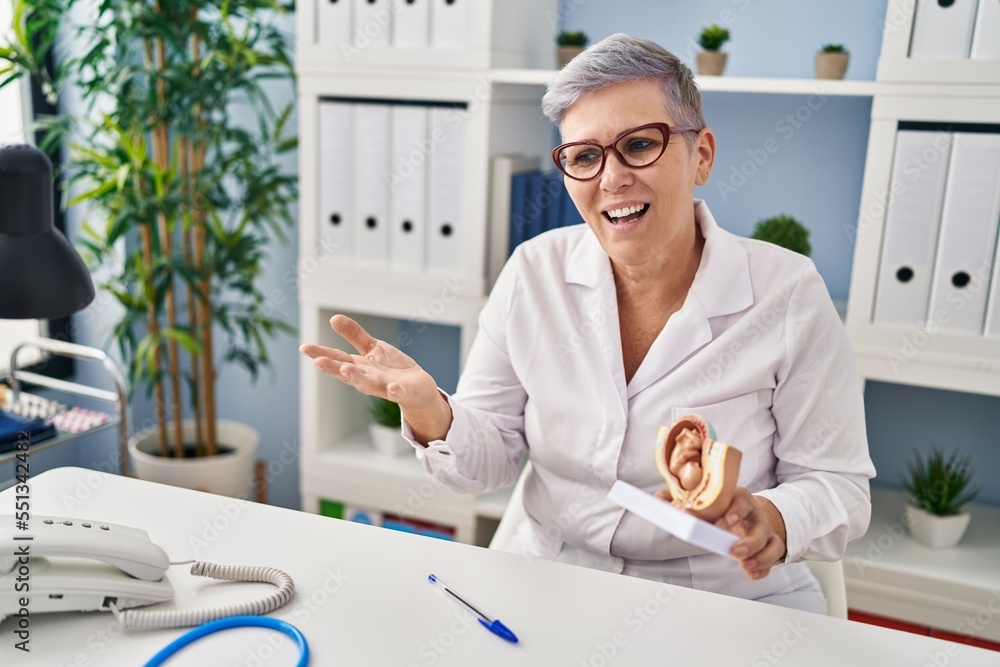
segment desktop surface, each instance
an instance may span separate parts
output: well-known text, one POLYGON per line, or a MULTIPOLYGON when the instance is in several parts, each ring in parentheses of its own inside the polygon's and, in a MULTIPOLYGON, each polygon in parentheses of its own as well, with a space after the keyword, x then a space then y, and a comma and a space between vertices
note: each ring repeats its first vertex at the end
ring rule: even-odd
MULTIPOLYGON (((1000 665, 1000 654, 900 632, 663 584, 449 542, 75 468, 60 468, 31 479, 31 514, 87 518, 143 528, 173 561, 193 559, 223 564, 267 565, 285 570, 297 583, 293 601, 270 615, 298 625, 310 643, 313 665, 417 666, 452 665, 584 666, 673 664, 684 665, 875 665, 1000 665), (490 633, 427 580, 432 572, 488 615, 501 619, 521 640, 515 645, 490 633)), ((123 631, 110 613, 33 614, 30 619, 30 654, 15 649, 16 618, 0 622, 0 664, 46 666, 141 665, 185 629, 123 631)), ((298 651, 289 639, 271 630, 248 628, 213 635, 186 649, 167 665, 294 665, 298 651)), ((192 609, 254 599, 274 589, 264 584, 226 583, 191 576, 184 565, 168 570, 177 598, 153 609, 192 609)), ((14 511, 14 489, 0 493, 0 513, 14 511)), ((13 585, 9 574, 0 585, 13 585)))

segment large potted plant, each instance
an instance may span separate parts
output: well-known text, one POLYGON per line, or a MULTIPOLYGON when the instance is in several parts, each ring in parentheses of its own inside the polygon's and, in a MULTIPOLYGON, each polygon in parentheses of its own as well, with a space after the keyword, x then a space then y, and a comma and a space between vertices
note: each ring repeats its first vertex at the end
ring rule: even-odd
POLYGON ((971 515, 960 510, 978 494, 979 488, 971 489, 971 480, 974 473, 969 459, 954 452, 949 456, 938 449, 934 449, 924 458, 918 451, 914 456, 903 479, 903 485, 909 496, 906 511, 906 524, 913 537, 932 547, 948 547, 958 543, 967 529, 971 515))
POLYGON ((16 0, 12 46, 0 53, 0 86, 22 75, 36 76, 54 102, 67 87, 79 92, 83 102, 48 125, 49 148, 68 142, 64 178, 75 195, 68 206, 84 205, 84 249, 93 265, 102 265, 100 286, 121 303, 121 313, 110 329, 128 367, 131 391, 144 390, 154 400, 154 426, 134 435, 130 447, 138 475, 166 482, 233 495, 249 492, 257 435, 251 428, 217 418, 215 388, 219 365, 242 365, 253 377, 269 361, 264 339, 293 329, 273 315, 259 284, 268 245, 292 225, 291 208, 297 197, 297 181, 277 165, 277 154, 294 149, 296 140, 285 136, 293 104, 275 111, 261 86, 266 80, 294 83, 287 38, 275 25, 278 13, 289 9, 274 0, 232 0, 222 3, 205 0, 104 0, 97 4, 58 0, 16 0), (55 59, 57 34, 69 37, 55 59))

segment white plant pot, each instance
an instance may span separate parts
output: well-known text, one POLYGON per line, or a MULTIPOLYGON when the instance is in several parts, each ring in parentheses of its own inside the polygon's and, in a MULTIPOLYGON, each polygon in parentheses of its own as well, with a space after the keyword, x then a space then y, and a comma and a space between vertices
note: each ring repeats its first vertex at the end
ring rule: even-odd
POLYGON ((390 427, 375 423, 370 423, 369 426, 370 435, 376 450, 385 454, 395 456, 400 456, 413 452, 413 447, 403 438, 400 428, 396 427, 390 427))
MULTIPOLYGON (((139 479, 239 498, 251 498, 254 479, 254 463, 260 439, 258 432, 246 424, 224 420, 217 420, 217 436, 219 444, 232 449, 232 451, 211 457, 177 459, 160 457, 159 453, 158 426, 153 426, 137 433, 129 440, 129 450, 136 475, 139 479)), ((195 426, 193 420, 183 420, 182 431, 185 442, 194 442, 195 426)), ((168 424, 168 432, 172 425, 168 424)))
POLYGON ((918 540, 932 547, 948 547, 956 545, 961 539, 967 529, 971 516, 967 512, 945 517, 933 515, 912 505, 906 505, 906 524, 912 536, 918 540))

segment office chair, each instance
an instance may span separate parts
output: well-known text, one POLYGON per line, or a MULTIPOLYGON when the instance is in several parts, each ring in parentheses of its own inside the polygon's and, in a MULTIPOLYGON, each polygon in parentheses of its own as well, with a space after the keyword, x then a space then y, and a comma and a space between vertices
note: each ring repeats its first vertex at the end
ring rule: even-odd
MULTIPOLYGON (((847 618, 846 584, 842 561, 831 562, 807 561, 807 565, 818 580, 827 602, 829 616, 843 619, 847 618)), ((525 466, 514 488, 506 509, 490 542, 489 549, 501 549, 513 536, 518 526, 526 516, 523 503, 523 489, 526 478, 531 469, 530 460, 525 466)))

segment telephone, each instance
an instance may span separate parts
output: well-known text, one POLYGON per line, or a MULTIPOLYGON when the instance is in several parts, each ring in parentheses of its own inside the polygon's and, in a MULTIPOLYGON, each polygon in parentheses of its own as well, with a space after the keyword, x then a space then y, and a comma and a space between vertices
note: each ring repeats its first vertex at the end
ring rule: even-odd
POLYGON ((31 613, 108 610, 112 604, 121 609, 150 605, 171 599, 175 593, 165 574, 170 564, 167 554, 158 546, 152 543, 144 530, 110 523, 49 516, 32 517, 30 531, 17 531, 14 515, 0 515, 0 581, 7 580, 0 588, 0 622, 5 616, 15 613, 22 607, 21 598, 29 598, 31 613))
POLYGON ((173 599, 175 593, 165 572, 172 563, 163 549, 152 543, 144 530, 105 522, 49 516, 32 517, 29 531, 18 530, 14 515, 0 515, 0 621, 27 608, 32 614, 65 611, 111 611, 124 627, 166 628, 195 626, 229 616, 266 614, 284 605, 294 595, 294 583, 288 574, 275 568, 225 565, 191 561, 191 574, 220 580, 270 583, 277 587, 276 591, 262 598, 215 609, 158 611, 133 609, 173 599))

